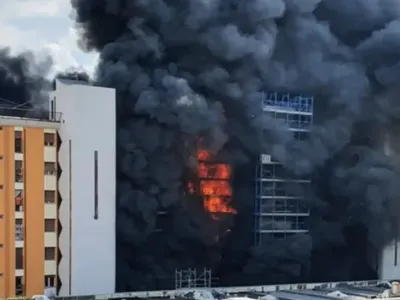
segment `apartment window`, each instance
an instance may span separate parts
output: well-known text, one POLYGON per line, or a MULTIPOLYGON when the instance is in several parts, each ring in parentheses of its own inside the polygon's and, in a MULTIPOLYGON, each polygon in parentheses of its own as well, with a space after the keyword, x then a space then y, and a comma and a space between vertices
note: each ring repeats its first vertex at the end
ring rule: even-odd
POLYGON ((23 191, 21 190, 15 190, 15 211, 18 212, 22 212, 23 210, 23 191))
POLYGON ((0 219, 3 219, 4 217, 4 215, 2 214, 0 214, 0 219))
POLYGON ((0 130, 3 130, 3 128, 4 127, 0 126, 0 130))
POLYGON ((45 167, 44 165, 45 171, 45 175, 55 175, 56 173, 56 164, 53 162, 45 162, 45 167))
POLYGON ((23 277, 21 276, 16 276, 16 282, 15 286, 16 290, 16 296, 22 296, 23 294, 23 277))
POLYGON ((45 247, 45 260, 55 260, 55 248, 53 247, 45 247))
POLYGON ((50 204, 56 203, 55 202, 55 191, 45 191, 45 203, 50 204))
POLYGON ((0 190, 3 189, 3 185, 0 185, 0 190))
POLYGON ((15 152, 18 153, 22 153, 22 132, 20 131, 15 131, 15 152))
POLYGON ((23 269, 23 249, 21 248, 16 248, 16 269, 23 269))
POLYGON ((54 146, 55 144, 55 138, 56 138, 55 134, 51 133, 45 133, 44 136, 44 142, 45 146, 54 146))
POLYGON ((44 283, 46 288, 47 287, 54 287, 55 285, 55 276, 53 275, 47 275, 49 276, 45 276, 44 283))
POLYGON ((4 248, 4 244, 0 244, 0 248, 4 248))
POLYGON ((4 276, 3 273, 0 273, 0 278, 2 278, 4 276))
POLYGON ((0 155, 0 160, 3 160, 3 156, 0 155))
POLYGON ((22 161, 15 161, 15 182, 23 182, 23 165, 22 161))
POLYGON ((24 236, 23 229, 23 220, 21 219, 16 219, 15 222, 15 239, 18 241, 23 241, 24 236))
POLYGON ((45 232, 55 232, 55 220, 53 219, 45 219, 45 232))

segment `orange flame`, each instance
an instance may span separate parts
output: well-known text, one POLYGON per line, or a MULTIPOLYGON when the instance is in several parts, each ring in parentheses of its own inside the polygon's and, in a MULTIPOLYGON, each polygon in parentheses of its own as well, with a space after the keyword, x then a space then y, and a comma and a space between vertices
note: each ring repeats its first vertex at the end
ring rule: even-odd
MULTIPOLYGON (((236 214, 237 212, 230 204, 232 196, 232 189, 229 181, 231 177, 232 170, 230 165, 221 163, 214 163, 210 162, 212 158, 211 154, 207 150, 201 149, 197 151, 198 169, 198 175, 200 179, 200 186, 199 188, 200 192, 203 196, 203 203, 204 209, 212 214, 212 218, 217 220, 219 214, 236 214)), ((195 191, 193 182, 188 182, 188 189, 191 194, 195 191)))

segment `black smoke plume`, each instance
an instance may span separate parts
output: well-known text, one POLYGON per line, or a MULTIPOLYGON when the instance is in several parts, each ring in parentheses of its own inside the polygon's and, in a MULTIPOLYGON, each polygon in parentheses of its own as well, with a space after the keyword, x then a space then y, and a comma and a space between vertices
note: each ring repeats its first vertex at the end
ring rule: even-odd
POLYGON ((0 107, 2 114, 13 115, 25 115, 35 108, 41 109, 45 105, 46 97, 46 91, 49 82, 45 79, 50 69, 52 65, 52 61, 49 56, 39 61, 32 53, 27 51, 17 55, 12 55, 9 49, 5 49, 0 49, 0 107))
POLYGON ((59 79, 63 79, 79 81, 84 82, 90 82, 90 76, 83 70, 75 68, 71 68, 61 72, 57 73, 55 77, 55 78, 59 79))
POLYGON ((171 288, 175 269, 207 266, 213 268, 221 285, 321 280, 341 280, 375 276, 376 269, 370 258, 386 243, 393 239, 397 230, 396 219, 400 211, 397 202, 399 172, 393 158, 389 157, 383 146, 388 129, 399 123, 397 94, 389 91, 398 83, 400 72, 400 4, 395 0, 127 0, 72 0, 83 48, 100 52, 100 60, 97 70, 97 84, 116 88, 118 92, 118 113, 117 290, 171 288), (261 152, 271 153, 288 169, 298 175, 310 174, 314 177, 312 190, 304 191, 312 210, 310 235, 297 235, 281 240, 272 239, 265 247, 252 247, 252 236, 254 195, 251 191, 254 157, 261 152), (203 137, 207 148, 235 166, 235 207, 238 211, 232 232, 222 246, 215 246, 207 234, 210 218, 194 205, 186 190, 187 178, 193 169, 196 144, 198 136, 203 137), (296 141, 284 125, 260 111, 261 91, 278 91, 313 94, 315 98, 315 124, 308 141, 296 141))

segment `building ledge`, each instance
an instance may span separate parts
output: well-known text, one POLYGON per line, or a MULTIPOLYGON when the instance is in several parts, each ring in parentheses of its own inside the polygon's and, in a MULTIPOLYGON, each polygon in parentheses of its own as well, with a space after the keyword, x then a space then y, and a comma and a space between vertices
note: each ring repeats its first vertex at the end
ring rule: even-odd
POLYGON ((0 126, 11 126, 32 127, 58 129, 62 119, 62 114, 57 112, 50 112, 40 109, 24 109, 8 107, 0 107, 0 126))
POLYGON ((37 128, 55 129, 59 129, 60 125, 60 122, 51 121, 49 120, 45 120, 30 118, 15 117, 7 116, 0 116, 0 126, 15 126, 37 128))

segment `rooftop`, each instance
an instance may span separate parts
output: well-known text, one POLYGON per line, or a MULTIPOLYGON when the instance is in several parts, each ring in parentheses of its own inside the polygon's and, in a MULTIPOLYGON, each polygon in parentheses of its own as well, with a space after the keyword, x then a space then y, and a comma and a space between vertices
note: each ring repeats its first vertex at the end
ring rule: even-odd
POLYGON ((182 300, 251 300, 255 299, 264 300, 336 300, 340 299, 351 300, 383 299, 400 300, 400 290, 393 293, 396 289, 392 288, 392 281, 380 281, 374 280, 372 281, 335 282, 315 283, 286 284, 278 285, 250 286, 204 288, 196 287, 171 290, 145 291, 137 292, 129 292, 101 295, 90 295, 79 297, 64 297, 64 300, 100 300, 143 299, 161 299, 165 300, 169 299, 182 300))
POLYGON ((52 128, 57 129, 61 121, 62 114, 57 112, 51 114, 46 110, 38 108, 34 108, 26 109, 2 106, 0 104, 0 125, 5 126, 18 126, 29 127, 52 128))

